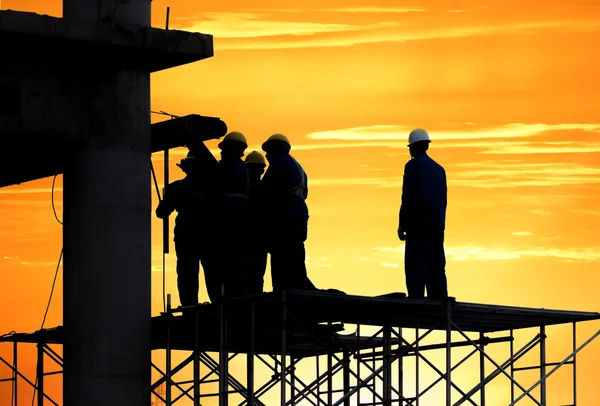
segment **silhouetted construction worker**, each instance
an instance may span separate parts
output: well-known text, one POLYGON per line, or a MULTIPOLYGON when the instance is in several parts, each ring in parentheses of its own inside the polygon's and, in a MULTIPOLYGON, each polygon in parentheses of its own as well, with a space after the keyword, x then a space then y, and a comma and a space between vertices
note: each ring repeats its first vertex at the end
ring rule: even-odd
POLYGON ((247 282, 248 225, 249 207, 248 192, 249 182, 245 164, 242 157, 247 146, 246 136, 239 132, 229 132, 218 145, 221 150, 221 155, 219 176, 220 188, 220 198, 218 219, 219 223, 219 234, 221 243, 219 254, 221 262, 222 276, 225 287, 225 295, 229 297, 240 297, 249 293, 247 282))
POLYGON ((263 143, 262 148, 266 153, 266 157, 269 162, 269 166, 262 180, 267 216, 267 233, 268 250, 271 256, 271 267, 273 290, 278 292, 284 289, 291 289, 312 290, 316 289, 312 282, 308 279, 305 263, 305 248, 304 243, 307 238, 307 226, 309 215, 306 200, 308 195, 307 176, 300 164, 289 154, 291 146, 286 136, 281 134, 274 134, 263 143))
POLYGON ((201 261, 204 272, 206 284, 211 301, 219 297, 219 278, 212 233, 215 225, 213 213, 214 205, 214 186, 211 175, 203 164, 190 153, 178 165, 186 175, 185 178, 170 183, 166 188, 164 197, 157 207, 156 212, 157 217, 164 219, 174 211, 178 213, 175 220, 174 235, 175 250, 177 257, 177 283, 181 305, 186 306, 198 304, 199 276, 199 261, 201 261))
POLYGON ((445 272, 444 234, 447 203, 447 186, 445 169, 426 154, 431 140, 426 131, 421 129, 415 129, 409 134, 408 145, 412 159, 405 164, 402 191, 402 200, 399 217, 398 235, 401 241, 406 241, 405 252, 405 269, 408 298, 423 299, 426 286, 428 298, 437 300, 447 297, 447 282, 445 272))
POLYGON ((265 241, 265 234, 263 230, 262 220, 264 217, 264 200, 262 190, 261 176, 264 174, 266 165, 265 158, 257 151, 253 151, 247 155, 245 160, 249 181, 249 201, 250 205, 249 214, 248 283, 251 294, 259 294, 263 292, 264 284, 264 275, 266 270, 267 260, 267 245, 265 241))

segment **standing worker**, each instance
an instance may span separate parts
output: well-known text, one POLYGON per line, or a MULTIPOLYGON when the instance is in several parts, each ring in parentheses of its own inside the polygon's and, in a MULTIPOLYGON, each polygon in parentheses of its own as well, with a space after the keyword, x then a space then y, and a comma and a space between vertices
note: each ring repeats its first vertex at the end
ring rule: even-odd
POLYGON ((235 131, 227 134, 218 146, 221 150, 221 158, 219 165, 220 198, 218 219, 220 228, 219 233, 221 244, 219 252, 222 270, 222 279, 225 286, 225 296, 230 297, 240 297, 250 293, 247 284, 248 223, 249 209, 248 192, 249 182, 245 164, 242 158, 247 147, 246 137, 240 132, 235 131))
POLYGON ((418 299, 423 299, 426 286, 428 299, 440 300, 448 296, 445 269, 446 264, 444 246, 445 223, 447 203, 447 188, 446 173, 442 166, 429 157, 427 153, 431 140, 427 132, 421 129, 415 129, 409 134, 408 141, 409 151, 412 159, 407 162, 404 169, 402 193, 402 201, 399 214, 398 238, 402 241, 406 241, 405 252, 405 268, 406 282, 409 298, 418 299))
POLYGON ((269 166, 262 180, 267 216, 268 249, 271 256, 271 269, 273 289, 277 293, 284 289, 315 290, 315 287, 308 277, 305 262, 305 242, 307 238, 307 226, 309 215, 306 200, 308 195, 307 176, 300 164, 289 154, 291 146, 287 137, 281 134, 274 134, 263 143, 262 148, 266 153, 269 166))
POLYGON ((249 264, 248 275, 248 280, 250 293, 255 294, 259 294, 263 292, 264 284, 264 275, 266 270, 267 260, 267 246, 264 238, 265 234, 261 226, 264 210, 264 202, 262 190, 261 176, 264 174, 266 165, 265 158, 257 151, 253 151, 247 155, 245 160, 249 181, 249 201, 250 205, 249 214, 249 234, 248 239, 249 245, 248 260, 249 264))
POLYGON ((175 222, 174 233, 174 240, 177 259, 177 284, 181 305, 186 306, 198 304, 199 278, 199 261, 202 262, 207 290, 211 301, 218 299, 219 293, 218 271, 215 267, 216 258, 212 241, 212 232, 214 225, 212 213, 213 209, 212 199, 214 195, 214 188, 211 183, 211 174, 205 171, 206 167, 190 153, 178 165, 186 175, 184 178, 170 183, 166 188, 164 196, 156 210, 156 216, 162 219, 167 218, 174 210, 178 212, 175 222))

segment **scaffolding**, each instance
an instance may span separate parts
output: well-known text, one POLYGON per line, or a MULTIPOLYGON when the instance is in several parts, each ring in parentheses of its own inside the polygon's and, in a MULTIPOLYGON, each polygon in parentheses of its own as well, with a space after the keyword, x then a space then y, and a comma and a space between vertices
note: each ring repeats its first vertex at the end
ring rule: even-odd
MULTIPOLYGON (((160 375, 150 388, 157 404, 172 405, 187 399, 198 406, 206 397, 218 397, 220 406, 226 406, 235 399, 238 405, 264 405, 265 394, 278 390, 279 405, 420 405, 425 395, 441 385, 444 389, 444 404, 457 406, 465 404, 486 406, 486 387, 500 375, 509 379, 511 406, 526 398, 541 406, 547 406, 547 378, 566 365, 572 366, 572 405, 577 405, 577 354, 600 334, 599 330, 577 346, 577 323, 600 319, 600 313, 551 310, 457 302, 454 298, 442 301, 408 299, 401 293, 373 297, 357 296, 325 291, 287 291, 279 295, 269 293, 254 297, 224 300, 219 303, 173 308, 168 304, 166 312, 152 319, 152 350, 165 350, 165 370, 153 363, 151 368, 160 375), (567 356, 556 363, 546 360, 547 326, 572 325, 572 345, 567 356), (470 388, 460 388, 451 376, 457 369, 476 354, 480 357, 477 384, 470 388), (485 349, 492 344, 509 346, 509 359, 498 361, 485 349), (244 354, 245 381, 234 376, 229 367, 232 360, 244 354), (528 387, 519 382, 518 371, 539 370, 539 379, 528 387), (524 345, 516 349, 514 335, 517 330, 535 330, 533 337, 524 345), (537 347, 540 362, 536 365, 517 366, 517 362, 537 347), (426 387, 421 383, 422 363, 440 376, 426 387), (258 364, 271 370, 271 377, 258 385, 255 369, 258 364), (444 351, 443 367, 428 359, 429 351, 444 351), (436 330, 446 338, 433 344, 421 344, 436 330), (460 347, 470 349, 468 355, 458 357, 451 355, 460 347), (296 371, 310 366, 314 379, 296 371), (176 380, 191 368, 193 379, 176 380), (415 388, 407 388, 407 377, 413 374, 415 388), (173 362, 174 353, 187 355, 181 362, 173 362), (414 370, 407 370, 407 358, 414 358, 414 370), (351 333, 342 332, 348 324, 356 327, 351 333), (219 386, 217 391, 206 390, 210 384, 219 386), (486 371, 486 360, 494 369, 486 371), (452 334, 461 338, 452 340, 452 334)), ((13 384, 13 404, 17 406, 17 383, 23 382, 35 388, 38 404, 59 405, 44 392, 44 377, 62 372, 62 359, 53 347, 63 345, 62 326, 27 334, 11 334, 0 339, 13 344, 13 361, 0 360, 10 371, 11 377, 0 380, 13 384), (18 346, 22 343, 37 344, 37 383, 18 372, 18 346), (48 371, 46 359, 51 360, 59 369, 48 371)))

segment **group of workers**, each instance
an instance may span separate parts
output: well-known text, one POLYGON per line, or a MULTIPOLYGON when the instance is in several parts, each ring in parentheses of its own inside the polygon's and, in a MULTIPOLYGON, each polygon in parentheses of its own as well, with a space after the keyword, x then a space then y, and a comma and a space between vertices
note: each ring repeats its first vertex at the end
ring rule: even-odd
POLYGON ((218 164, 195 156, 192 147, 188 156, 177 164, 187 176, 168 185, 156 211, 157 217, 164 219, 174 211, 178 212, 175 222, 174 239, 177 262, 177 283, 181 306, 198 304, 199 280, 199 264, 202 263, 207 291, 211 302, 216 303, 223 297, 240 297, 262 293, 268 255, 270 255, 273 292, 279 292, 285 289, 316 290, 315 286, 308 278, 305 263, 305 246, 309 214, 306 202, 308 193, 307 176, 303 168, 290 154, 291 146, 287 136, 275 133, 263 143, 262 147, 269 165, 267 171, 265 158, 259 151, 253 151, 242 159, 248 146, 245 136, 239 132, 229 132, 218 145, 221 152, 221 159, 218 164))
MULTIPOLYGON (((202 263, 207 291, 211 302, 216 303, 223 297, 240 297, 262 293, 268 255, 270 255, 273 292, 280 292, 285 289, 318 290, 308 277, 305 264, 305 245, 309 215, 307 205, 308 185, 306 172, 294 157, 290 155, 291 146, 287 137, 281 134, 274 134, 261 145, 266 157, 254 150, 242 159, 248 146, 245 136, 239 132, 229 132, 219 144, 221 159, 216 165, 194 156, 193 150, 178 164, 187 176, 168 185, 163 198, 156 210, 158 218, 167 218, 175 209, 178 213, 175 223, 174 239, 177 258, 177 284, 182 307, 198 304, 199 278, 199 263, 202 263)), ((404 167, 401 205, 399 215, 398 238, 405 243, 405 275, 409 299, 424 299, 426 290, 428 299, 440 300, 448 296, 445 269, 444 237, 447 200, 446 170, 426 154, 431 141, 426 130, 416 129, 409 134, 408 145, 411 158, 404 167)))

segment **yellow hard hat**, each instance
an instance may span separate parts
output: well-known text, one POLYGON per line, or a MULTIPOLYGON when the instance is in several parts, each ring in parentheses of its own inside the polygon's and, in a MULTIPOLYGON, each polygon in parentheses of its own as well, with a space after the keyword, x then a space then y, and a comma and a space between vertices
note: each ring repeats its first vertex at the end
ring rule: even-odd
POLYGON ((231 142, 236 142, 244 145, 245 148, 247 148, 247 142, 246 138, 242 133, 237 131, 233 131, 233 132, 228 133, 218 145, 219 149, 223 149, 223 146, 231 142))
POLYGON ((272 143, 273 142, 280 142, 286 145, 289 151, 290 148, 291 150, 291 145, 288 139, 285 135, 278 133, 271 135, 262 145, 263 152, 267 150, 264 148, 268 148, 268 145, 272 143))
POLYGON ((266 165, 265 159, 261 153, 257 151, 253 151, 247 155, 245 159, 245 163, 248 164, 257 164, 266 165))

